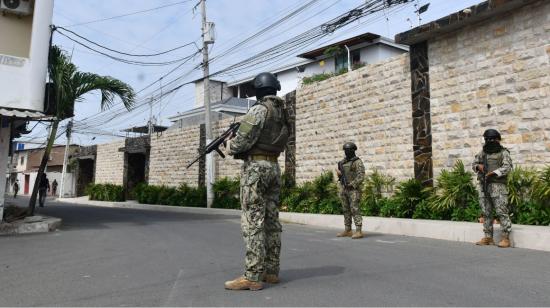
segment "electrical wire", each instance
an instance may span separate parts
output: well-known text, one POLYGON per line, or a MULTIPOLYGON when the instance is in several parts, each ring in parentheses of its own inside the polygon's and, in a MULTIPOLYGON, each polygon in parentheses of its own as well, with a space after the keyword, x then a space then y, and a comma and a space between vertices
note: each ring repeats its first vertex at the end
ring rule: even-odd
POLYGON ((151 54, 133 54, 125 52, 118 51, 100 44, 89 39, 75 32, 60 26, 54 26, 53 30, 61 31, 65 31, 87 42, 106 50, 119 54, 134 57, 152 57, 167 54, 191 45, 195 45, 198 51, 200 49, 194 41, 181 45, 165 51, 151 54))
POLYGON ((193 1, 191 0, 184 0, 186 1, 181 1, 149 9, 134 12, 120 15, 118 15, 106 18, 98 19, 80 23, 65 26, 68 27, 73 27, 91 24, 94 23, 106 21, 115 19, 134 15, 153 11, 177 5, 193 1))

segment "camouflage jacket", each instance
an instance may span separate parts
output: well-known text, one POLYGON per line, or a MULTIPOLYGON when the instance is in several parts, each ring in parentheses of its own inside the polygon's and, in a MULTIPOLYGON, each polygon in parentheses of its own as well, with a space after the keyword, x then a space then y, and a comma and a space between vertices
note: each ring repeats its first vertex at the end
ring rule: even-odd
POLYGON ((346 159, 346 158, 339 162, 342 163, 347 182, 354 189, 361 189, 362 184, 364 180, 365 174, 365 168, 363 163, 361 159, 359 158, 350 161, 346 159))
MULTIPOLYGON (((234 156, 238 154, 243 154, 249 151, 257 142, 263 129, 267 114, 267 108, 260 104, 255 104, 248 112, 241 121, 241 123, 236 135, 230 142, 228 154, 234 156)), ((270 95, 263 98, 264 100, 268 99, 277 100, 284 104, 283 100, 279 97, 270 95)))
MULTIPOLYGON (((503 151, 497 154, 502 155, 502 162, 499 168, 493 170, 497 177, 497 178, 506 177, 511 170, 513 166, 511 157, 509 152, 505 147, 503 151)), ((476 154, 474 160, 472 164, 472 168, 477 174, 477 166, 483 164, 483 157, 485 154, 483 150, 476 154)))

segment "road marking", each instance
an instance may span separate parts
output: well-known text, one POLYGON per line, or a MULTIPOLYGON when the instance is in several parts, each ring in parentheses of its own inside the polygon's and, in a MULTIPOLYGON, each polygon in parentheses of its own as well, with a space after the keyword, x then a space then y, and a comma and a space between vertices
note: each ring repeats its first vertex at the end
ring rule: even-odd
POLYGON ((173 303, 172 303, 177 292, 179 282, 181 277, 183 273, 183 269, 180 269, 176 279, 166 300, 163 306, 180 306, 173 303))
POLYGON ((376 242, 383 243, 395 244, 396 243, 406 243, 406 241, 390 241, 380 240, 376 240, 376 242))

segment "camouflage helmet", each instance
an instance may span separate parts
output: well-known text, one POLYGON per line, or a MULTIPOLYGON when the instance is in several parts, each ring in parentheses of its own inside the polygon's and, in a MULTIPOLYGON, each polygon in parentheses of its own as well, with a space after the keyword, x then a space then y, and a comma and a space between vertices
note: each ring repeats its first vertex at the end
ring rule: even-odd
POLYGON ((281 87, 280 83, 275 75, 271 73, 267 72, 264 72, 259 74, 254 78, 253 83, 255 89, 268 88, 275 89, 273 90, 280 91, 281 87))
POLYGON ((499 132, 497 130, 493 129, 486 129, 483 135, 484 139, 492 139, 501 140, 501 136, 499 132))
POLYGON ((354 151, 358 150, 357 149, 357 146, 352 142, 346 142, 343 146, 343 150, 350 149, 354 151))

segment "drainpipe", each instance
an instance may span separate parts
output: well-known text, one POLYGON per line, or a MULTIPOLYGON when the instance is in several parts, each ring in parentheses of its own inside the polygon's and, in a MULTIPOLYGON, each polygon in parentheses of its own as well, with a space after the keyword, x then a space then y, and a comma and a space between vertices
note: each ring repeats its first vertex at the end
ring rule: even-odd
POLYGON ((352 70, 351 61, 351 57, 350 50, 347 45, 344 45, 345 49, 346 47, 347 52, 348 68, 348 72, 351 72, 352 70))

